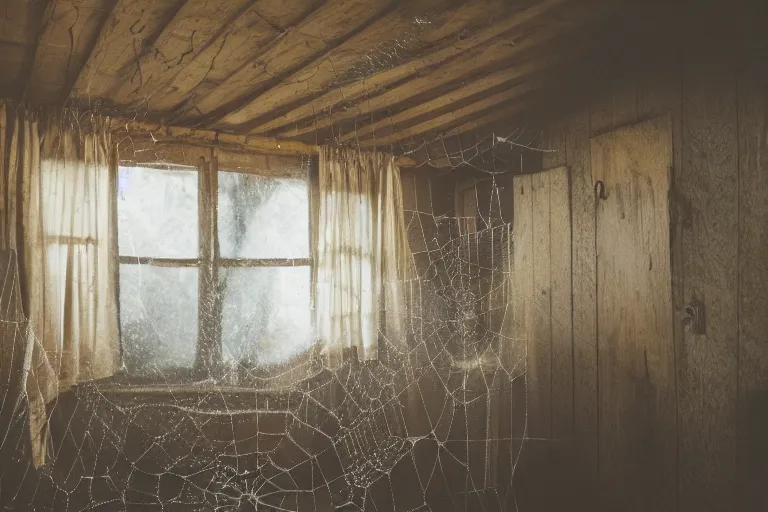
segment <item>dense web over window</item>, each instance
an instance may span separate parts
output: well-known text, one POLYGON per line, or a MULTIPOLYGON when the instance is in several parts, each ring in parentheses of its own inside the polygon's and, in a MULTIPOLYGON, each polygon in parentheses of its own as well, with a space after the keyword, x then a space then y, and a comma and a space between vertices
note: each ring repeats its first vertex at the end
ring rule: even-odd
MULTIPOLYGON (((0 332, 4 341, 0 397, 0 505, 14 509, 81 511, 144 510, 259 511, 515 511, 514 473, 526 440, 526 340, 514 337, 525 317, 515 318, 510 172, 521 169, 519 146, 528 147, 533 138, 522 129, 482 137, 436 133, 399 140, 388 148, 423 163, 418 169, 403 173, 406 219, 417 276, 401 284, 407 293, 406 340, 390 340, 380 332, 378 361, 346 360, 340 368, 330 371, 319 353, 289 339, 305 339, 300 316, 311 311, 309 293, 299 293, 310 278, 308 265, 221 267, 219 272, 222 361, 203 379, 178 372, 195 366, 199 324, 200 286, 198 266, 150 266, 140 258, 195 259, 199 254, 197 175, 194 169, 123 167, 118 185, 121 200, 127 200, 138 184, 165 179, 163 201, 187 212, 170 222, 145 194, 137 195, 133 229, 160 234, 155 240, 131 239, 130 230, 120 225, 119 255, 137 260, 119 268, 123 336, 145 324, 130 321, 150 318, 157 337, 122 348, 123 369, 145 380, 82 384, 60 395, 48 408, 48 463, 36 470, 31 461, 25 390, 25 347, 38 341, 26 332, 19 281, 23 263, 15 253, 0 252, 0 332), (280 293, 296 308, 280 317, 268 308, 280 293), (457 187, 454 175, 464 174, 487 178, 457 187), (258 316, 281 320, 270 324, 253 320, 258 316), (269 286, 275 280, 296 285, 269 286)), ((285 204, 300 210, 296 182, 246 175, 222 167, 218 182, 220 257, 307 260, 310 239, 290 237, 308 226, 286 225, 285 204), (245 214, 235 204, 252 203, 259 196, 261 207, 245 214), (277 231, 290 250, 275 252, 277 231), (248 229, 266 223, 276 228, 266 234, 248 229)), ((429 15, 418 15, 403 37, 358 50, 359 56, 317 96, 420 58, 422 32, 433 23, 429 15)), ((377 90, 313 113, 312 119, 280 129, 307 130, 316 144, 358 146, 356 115, 346 118, 345 124, 328 122, 330 115, 363 105, 382 91, 377 90)), ((398 128, 378 111, 369 120, 381 126, 369 142, 398 128)), ((310 69, 295 79, 281 77, 281 84, 303 87, 316 70, 310 69)), ((135 120, 145 119, 147 105, 135 102, 135 120)), ((88 107, 101 107, 95 97, 88 107)))
MULTIPOLYGON (((298 377, 287 385, 266 389, 226 380, 186 386, 146 385, 142 389, 88 384, 63 394, 49 407, 49 461, 38 471, 30 463, 23 395, 17 387, 4 387, 1 453, 6 469, 2 475, 3 505, 34 503, 35 510, 264 510, 287 511, 362 510, 507 510, 514 506, 513 474, 525 435, 525 340, 512 338, 512 226, 503 209, 504 187, 498 177, 460 188, 454 210, 436 214, 432 203, 454 193, 455 187, 432 189, 447 180, 430 179, 417 171, 403 176, 409 238, 419 276, 403 284, 407 291, 407 340, 381 340, 379 361, 346 361, 340 369, 330 372, 316 354, 298 364, 298 377)), ((3 333, 23 339, 23 321, 18 310, 18 261, 6 258, 3 262, 3 333)), ((179 339, 190 326, 168 314, 161 328, 179 339)), ((230 275, 233 288, 247 294, 252 275, 230 275)), ((238 332, 237 322, 224 321, 225 331, 238 332)), ((224 340, 240 340, 251 334, 240 332, 224 340)), ((188 299, 180 292, 172 300, 179 304, 188 299)), ((154 272, 147 264, 131 271, 154 272)))

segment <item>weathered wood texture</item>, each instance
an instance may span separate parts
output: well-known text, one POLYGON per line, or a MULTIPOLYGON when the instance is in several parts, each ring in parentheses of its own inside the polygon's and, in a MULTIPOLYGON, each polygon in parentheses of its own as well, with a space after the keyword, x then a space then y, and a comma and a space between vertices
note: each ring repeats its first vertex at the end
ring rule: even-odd
MULTIPOLYGON (((473 88, 472 81, 473 75, 488 69, 497 69, 504 66, 517 56, 523 55, 573 31, 584 24, 586 20, 580 17, 574 17, 568 23, 547 25, 532 33, 512 33, 482 46, 471 49, 444 63, 431 69, 427 69, 411 80, 391 88, 380 94, 369 96, 350 108, 336 111, 318 119, 312 119, 306 126, 299 128, 292 128, 278 133, 294 136, 330 126, 346 119, 353 119, 387 107, 392 107, 414 96, 430 92, 436 95, 447 87, 462 87, 470 92, 473 88)), ((519 77, 536 71, 538 65, 517 62, 506 71, 508 74, 519 77)), ((539 66, 546 62, 546 53, 540 52, 536 56, 539 66)), ((257 132, 265 131, 267 126, 256 128, 257 132)))
POLYGON ((669 118, 664 117, 600 135, 591 140, 591 162, 596 191, 597 330, 599 361, 599 434, 602 508, 606 510, 675 510, 677 448, 674 349, 672 311, 668 205, 669 177, 672 161, 672 136, 669 118))
POLYGON ((12 97, 19 95, 28 77, 32 64, 46 4, 46 0, 6 0, 3 4, 3 14, 0 18, 0 68, 3 72, 0 76, 0 95, 12 97))
MULTIPOLYGON (((140 2, 133 0, 118 0, 103 26, 91 52, 75 79, 71 95, 80 98, 106 99, 116 87, 120 85, 123 76, 120 72, 129 66, 129 63, 140 55, 145 45, 155 37, 157 33, 173 16, 179 7, 183 4, 183 0, 169 0, 150 2, 140 2)), ((133 68, 130 76, 138 73, 141 69, 133 68)))
POLYGON ((741 82, 738 92, 739 148, 738 222, 739 226, 738 273, 739 342, 738 425, 739 503, 744 511, 757 512, 763 504, 768 503, 768 489, 762 480, 768 472, 768 440, 765 434, 768 430, 768 314, 768 225, 768 77, 750 68, 745 80, 741 82))
MULTIPOLYGON (((768 74, 759 50, 744 56, 713 41, 710 48, 680 46, 668 49, 646 69, 622 77, 593 98, 550 123, 540 138, 544 147, 555 151, 544 154, 544 166, 568 165, 571 182, 573 313, 573 462, 569 470, 577 487, 579 508, 605 509, 616 496, 618 478, 629 494, 664 473, 669 481, 655 485, 643 499, 655 509, 674 508, 682 512, 726 510, 763 510, 767 501, 763 475, 768 458, 764 432, 768 412, 768 349, 763 276, 768 276, 768 248, 764 226, 768 197, 765 128, 768 123, 768 74), (661 456, 654 448, 643 454, 623 452, 629 437, 649 440, 663 432, 647 422, 669 417, 669 412, 633 411, 642 395, 629 399, 606 394, 630 376, 605 373, 607 363, 632 347, 617 352, 604 342, 608 321, 616 321, 607 308, 596 292, 605 285, 597 275, 605 255, 597 253, 608 239, 600 240, 600 219, 596 228, 595 180, 596 164, 590 151, 590 139, 662 115, 669 116, 672 144, 671 190, 669 196, 669 259, 673 305, 663 306, 672 313, 674 353, 663 352, 664 364, 674 364, 676 435, 669 425, 663 445, 678 448, 674 453, 675 470, 669 475, 670 460, 651 465, 650 456, 661 456), (621 407, 642 420, 607 438, 606 407, 621 407), (625 456, 642 466, 645 482, 616 471, 617 457, 625 456), (696 306, 704 318, 700 326, 687 319, 686 306, 696 306)), ((649 375, 656 367, 649 353, 649 375)), ((636 307, 648 307, 643 300, 636 307)))
MULTIPOLYGON (((317 154, 319 150, 318 146, 311 145, 296 141, 285 141, 254 135, 235 135, 213 131, 167 126, 156 124, 127 121, 113 119, 113 129, 121 139, 118 144, 129 145, 135 145, 139 143, 143 152, 148 150, 147 142, 151 146, 156 144, 164 146, 182 145, 196 147, 213 147, 244 152, 261 152, 274 155, 304 155, 309 156, 317 154)), ((395 159, 399 167, 413 167, 417 163, 408 157, 400 156, 395 159)), ((174 162, 187 164, 186 156, 180 161, 174 162)))
MULTIPOLYGON (((296 104, 297 100, 311 101, 312 95, 323 92, 336 84, 364 78, 363 74, 373 72, 360 67, 368 59, 383 61, 378 66, 386 67, 387 49, 396 40, 405 47, 418 43, 428 46, 452 42, 452 36, 464 30, 471 30, 490 20, 489 12, 497 11, 502 7, 497 0, 472 0, 437 14, 426 27, 421 27, 413 18, 414 7, 419 3, 401 3, 398 8, 382 16, 342 43, 309 62, 299 70, 282 80, 279 87, 274 87, 249 102, 221 120, 223 125, 240 125, 257 126, 261 117, 268 116, 267 122, 274 118, 278 110, 289 104, 296 104)), ((259 134, 268 130, 260 129, 259 134)))
POLYGON ((548 485, 561 480, 556 463, 560 461, 562 441, 570 438, 573 430, 572 402, 567 398, 572 388, 571 266, 570 262, 571 228, 569 206, 568 173, 564 166, 532 175, 516 176, 513 180, 514 240, 513 339, 527 342, 527 401, 524 409, 527 413, 526 441, 522 449, 523 466, 532 465, 521 476, 520 507, 547 505, 554 506, 560 496, 550 493, 548 485))
POLYGON ((546 98, 558 84, 559 62, 583 59, 594 44, 592 32, 617 12, 607 0, 471 0, 464 2, 437 0, 227 0, 25 0, 11 0, 0 26, 0 60, 9 73, 0 78, 0 95, 42 104, 71 104, 118 117, 241 134, 259 134, 311 143, 338 143, 386 147, 420 142, 424 136, 440 141, 472 132, 487 134, 491 125, 506 118, 520 118, 546 98))
POLYGON ((33 64, 26 88, 26 97, 30 102, 47 104, 60 103, 64 101, 95 44, 102 27, 118 0, 51 0, 44 14, 42 33, 38 40, 33 64))
MULTIPOLYGON (((480 54, 491 56, 509 46, 504 38, 498 39, 505 34, 516 30, 520 33, 525 25, 546 14, 565 0, 545 0, 482 29, 469 37, 453 42, 448 41, 414 63, 409 62, 381 72, 364 80, 360 80, 331 89, 313 100, 290 111, 259 127, 258 131, 270 131, 314 116, 318 112, 362 98, 361 108, 369 108, 364 105, 370 95, 407 78, 415 75, 418 81, 420 71, 430 72, 431 67, 440 72, 441 66, 470 65, 480 54), (497 44, 488 44, 496 41, 497 44)), ((422 83, 432 83, 431 79, 422 79, 422 83)), ((315 125, 310 130, 315 130, 321 126, 315 125)), ((365 112, 357 110, 355 116, 365 112)), ((398 101, 402 99, 401 94, 397 94, 398 101)))

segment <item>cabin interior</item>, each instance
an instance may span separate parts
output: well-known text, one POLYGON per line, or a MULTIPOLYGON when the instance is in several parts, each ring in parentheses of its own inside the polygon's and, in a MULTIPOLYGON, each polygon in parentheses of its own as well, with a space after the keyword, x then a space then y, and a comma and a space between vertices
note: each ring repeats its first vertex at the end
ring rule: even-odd
POLYGON ((307 512, 763 511, 768 510, 768 35, 768 4, 751 0, 1 0, 0 14, 0 504, 5 510, 72 511, 252 511, 307 512))

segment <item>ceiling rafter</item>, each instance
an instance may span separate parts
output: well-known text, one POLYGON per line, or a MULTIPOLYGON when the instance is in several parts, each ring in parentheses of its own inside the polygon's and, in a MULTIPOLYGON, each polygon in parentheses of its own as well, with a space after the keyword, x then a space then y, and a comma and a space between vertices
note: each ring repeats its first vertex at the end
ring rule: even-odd
MULTIPOLYGON (((550 43, 571 33, 589 21, 585 18, 578 17, 548 24, 531 33, 514 39, 501 38, 486 46, 474 49, 426 72, 416 78, 387 90, 380 94, 362 99, 353 105, 310 121, 306 126, 270 131, 274 135, 286 137, 294 137, 329 127, 341 121, 352 119, 381 110, 390 108, 418 94, 424 94, 431 90, 436 95, 448 90, 460 87, 474 75, 486 72, 517 59, 520 55, 541 48, 547 48, 550 43)), ((263 126, 251 130, 255 133, 268 133, 263 126)), ((546 59, 546 55, 534 55, 531 59, 546 59)))
POLYGON ((227 3, 199 0, 36 0, 20 6, 12 19, 34 19, 36 23, 0 25, 0 40, 24 40, 24 44, 4 47, 13 54, 4 61, 17 64, 4 86, 13 95, 26 89, 29 103, 63 103, 67 96, 74 104, 123 119, 131 118, 208 131, 215 147, 251 143, 265 151, 296 143, 356 144, 360 147, 416 148, 439 144, 459 132, 467 140, 487 131, 487 126, 512 123, 542 114, 565 85, 560 78, 584 75, 590 62, 600 65, 617 52, 609 41, 621 41, 620 21, 610 0, 236 0, 227 3))
POLYGON ((25 88, 24 98, 33 103, 54 104, 63 103, 66 99, 72 84, 94 46, 103 25, 115 5, 116 0, 50 0, 43 16, 42 24, 25 88))
POLYGON ((256 0, 243 13, 231 20, 211 43, 192 59, 188 63, 171 81, 166 81, 148 100, 149 111, 168 113, 187 105, 195 104, 199 98, 208 94, 238 70, 255 59, 278 40, 286 35, 286 27, 290 27, 311 13, 321 0, 293 0, 291 9, 280 8, 285 5, 285 0, 256 0))
POLYGON ((553 62, 561 58, 550 57, 523 62, 521 65, 514 66, 484 75, 460 88, 456 89, 427 101, 401 111, 396 114, 388 116, 367 125, 356 127, 355 131, 339 137, 339 142, 349 142, 355 140, 366 140, 372 138, 377 130, 393 129, 410 121, 430 114, 497 87, 546 70, 553 62))
POLYGON ((109 98, 110 93, 121 80, 121 71, 140 55, 145 45, 149 43, 187 0, 118 0, 102 28, 90 54, 80 70, 69 93, 70 98, 76 98, 88 100, 92 98, 101 99, 109 98))
POLYGON ((315 115, 319 112, 340 104, 358 99, 445 62, 470 50, 481 46, 509 32, 519 28, 549 13, 570 0, 544 0, 495 24, 459 41, 449 43, 414 61, 411 61, 374 75, 366 79, 340 86, 306 102, 266 123, 252 129, 258 133, 267 133, 315 115))
POLYGON ((441 134, 442 138, 471 132, 502 120, 508 120, 514 116, 526 110, 529 106, 524 102, 515 102, 508 106, 498 106, 488 110, 481 116, 461 124, 448 130, 441 134))
POLYGON ((357 142, 363 147, 388 145, 398 141, 434 131, 446 126, 459 122, 463 119, 471 117, 479 113, 521 97, 535 89, 537 85, 534 81, 526 81, 500 92, 473 102, 463 107, 429 119, 421 123, 406 128, 395 130, 388 136, 366 140, 357 142))
POLYGON ((34 43, 27 48, 23 66, 20 75, 20 98, 27 101, 35 69, 35 64, 38 60, 38 55, 41 51, 41 42, 45 33, 52 24, 51 20, 56 7, 57 0, 46 0, 45 6, 42 10, 42 14, 37 25, 33 39, 34 43))
POLYGON ((434 20, 420 28, 410 12, 412 6, 409 2, 401 3, 399 7, 381 17, 343 43, 320 56, 237 110, 222 117, 216 126, 225 127, 235 126, 251 122, 264 116, 273 116, 275 111, 299 100, 299 98, 308 99, 338 82, 361 57, 368 57, 383 44, 406 39, 410 37, 429 43, 433 37, 447 36, 452 37, 468 26, 487 17, 487 12, 480 8, 488 5, 488 0, 471 0, 434 16, 434 20))
POLYGON ((137 71, 115 91, 114 99, 117 104, 126 105, 138 101, 142 101, 142 97, 151 95, 174 78, 187 64, 204 50, 232 21, 246 10, 254 0, 228 0, 224 2, 205 0, 188 0, 175 14, 171 20, 164 26, 151 45, 146 46, 135 64, 137 71))
POLYGON ((259 57, 258 61, 242 67, 216 88, 172 117, 172 122, 180 122, 184 124, 203 124, 212 122, 235 110, 283 79, 329 48, 336 46, 373 21, 385 10, 393 5, 394 0, 331 0, 324 3, 309 16, 287 31, 285 35, 259 57))

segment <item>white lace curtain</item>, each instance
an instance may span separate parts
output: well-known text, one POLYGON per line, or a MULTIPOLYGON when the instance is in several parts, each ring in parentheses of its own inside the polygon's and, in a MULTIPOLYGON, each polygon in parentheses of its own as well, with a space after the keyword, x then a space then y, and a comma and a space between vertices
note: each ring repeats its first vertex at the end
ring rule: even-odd
POLYGON ((355 351, 360 360, 377 359, 380 333, 396 346, 404 343, 405 309, 402 282, 409 277, 412 267, 412 256, 409 250, 404 220, 400 172, 391 155, 327 148, 322 148, 319 160, 319 206, 314 228, 315 242, 315 320, 319 337, 331 368, 340 365, 345 354, 355 351))
POLYGON ((119 348, 114 246, 114 156, 108 128, 108 120, 93 117, 77 118, 70 112, 51 115, 36 115, 3 103, 0 114, 3 176, 11 177, 5 208, 8 215, 2 229, 3 246, 22 251, 22 279, 28 328, 21 387, 26 389, 29 406, 29 419, 33 461, 38 466, 45 463, 48 432, 46 406, 72 385, 111 376, 119 366, 119 348))

